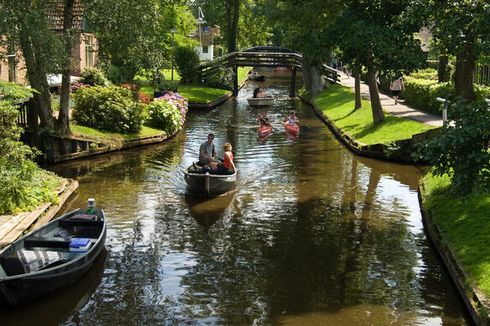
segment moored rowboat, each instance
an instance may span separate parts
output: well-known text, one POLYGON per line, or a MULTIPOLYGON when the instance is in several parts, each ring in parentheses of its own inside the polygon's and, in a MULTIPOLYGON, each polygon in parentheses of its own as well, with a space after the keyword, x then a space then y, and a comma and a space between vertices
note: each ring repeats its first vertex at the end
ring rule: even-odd
POLYGON ((76 281, 92 266, 96 259, 103 250, 106 236, 106 228, 104 211, 97 209, 91 214, 82 208, 68 213, 15 241, 0 252, 0 298, 13 305, 47 294, 76 281))
POLYGON ((253 98, 247 98, 248 104, 251 106, 256 106, 254 107, 263 106, 269 106, 273 104, 274 102, 274 98, 272 97, 267 97, 255 98, 251 97, 253 98))
POLYGON ((210 197, 216 196, 227 192, 231 190, 235 187, 237 173, 236 171, 232 174, 220 175, 222 174, 212 174, 208 172, 205 173, 195 170, 193 166, 190 166, 184 173, 184 178, 188 186, 192 193, 205 196, 210 197))

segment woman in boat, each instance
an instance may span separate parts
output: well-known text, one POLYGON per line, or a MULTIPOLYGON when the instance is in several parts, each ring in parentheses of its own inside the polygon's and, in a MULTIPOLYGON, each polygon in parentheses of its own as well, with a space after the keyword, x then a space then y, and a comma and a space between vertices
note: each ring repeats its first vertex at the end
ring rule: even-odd
POLYGON ((230 143, 226 143, 223 145, 224 153, 224 158, 222 163, 212 164, 211 167, 212 167, 214 171, 215 169, 217 174, 232 174, 236 171, 237 171, 236 167, 234 163, 234 159, 232 151, 232 147, 230 143))
POLYGON ((295 114, 295 111, 291 111, 289 116, 285 119, 285 122, 289 124, 299 124, 299 120, 295 114))

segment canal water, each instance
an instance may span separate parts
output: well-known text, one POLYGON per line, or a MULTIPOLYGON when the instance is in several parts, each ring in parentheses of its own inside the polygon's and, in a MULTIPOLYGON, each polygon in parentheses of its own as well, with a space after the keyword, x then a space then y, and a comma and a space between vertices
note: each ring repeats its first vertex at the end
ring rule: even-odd
POLYGON ((278 99, 272 107, 259 109, 249 107, 246 100, 255 85, 245 85, 237 99, 232 99, 216 110, 190 111, 185 131, 165 143, 58 165, 51 168, 62 176, 79 179, 80 186, 61 211, 68 211, 86 204, 87 198, 94 197, 107 214, 108 232, 105 253, 90 272, 74 285, 63 291, 15 308, 1 307, 1 324, 30 325, 95 325, 220 324, 228 325, 267 324, 302 325, 466 325, 469 320, 449 276, 424 234, 417 197, 417 185, 421 172, 417 167, 387 163, 355 156, 341 145, 315 115, 310 107, 288 98, 288 80, 269 83, 269 92, 278 99), (233 145, 239 176, 236 191, 213 199, 188 196, 183 176, 184 169, 197 159, 198 148, 210 131, 215 133, 218 152, 222 154, 222 143, 229 142, 233 145), (302 122, 299 138, 291 138, 285 132, 281 122, 293 108, 302 122), (273 133, 266 139, 257 139, 256 112, 266 112, 274 127, 273 133))

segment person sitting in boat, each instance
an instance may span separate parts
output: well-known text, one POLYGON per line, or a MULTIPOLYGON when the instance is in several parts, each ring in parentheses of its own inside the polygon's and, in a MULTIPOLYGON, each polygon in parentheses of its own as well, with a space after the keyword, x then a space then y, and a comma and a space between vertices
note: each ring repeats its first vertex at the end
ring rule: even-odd
POLYGON ((263 88, 256 88, 254 91, 254 98, 264 98, 269 97, 268 95, 263 88))
POLYGON ((217 174, 232 174, 236 171, 237 171, 236 167, 234 163, 234 159, 232 151, 232 147, 230 143, 225 143, 223 146, 224 153, 223 162, 217 163, 211 163, 211 168, 216 171, 217 174))
POLYGON ((296 115, 295 112, 296 111, 291 111, 289 116, 285 119, 285 122, 289 124, 299 124, 299 120, 296 115))
POLYGON ((200 145, 199 154, 199 160, 198 165, 205 168, 201 169, 197 166, 194 165, 194 168, 198 170, 202 170, 211 168, 212 170, 211 164, 213 163, 217 163, 218 161, 215 157, 216 155, 214 143, 213 144, 214 139, 214 135, 213 133, 209 133, 207 139, 208 140, 204 142, 200 145))
POLYGON ((262 126, 271 126, 271 125, 268 118, 266 117, 265 113, 263 114, 257 114, 257 120, 260 124, 262 126))

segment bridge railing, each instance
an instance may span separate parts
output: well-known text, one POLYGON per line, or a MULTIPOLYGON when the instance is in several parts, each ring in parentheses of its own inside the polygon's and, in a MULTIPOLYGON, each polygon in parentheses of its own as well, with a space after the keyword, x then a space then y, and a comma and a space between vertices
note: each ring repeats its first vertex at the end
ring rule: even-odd
POLYGON ((336 83, 340 81, 340 79, 341 75, 340 75, 339 71, 325 64, 324 63, 321 67, 321 72, 325 77, 327 80, 333 83, 336 83))

